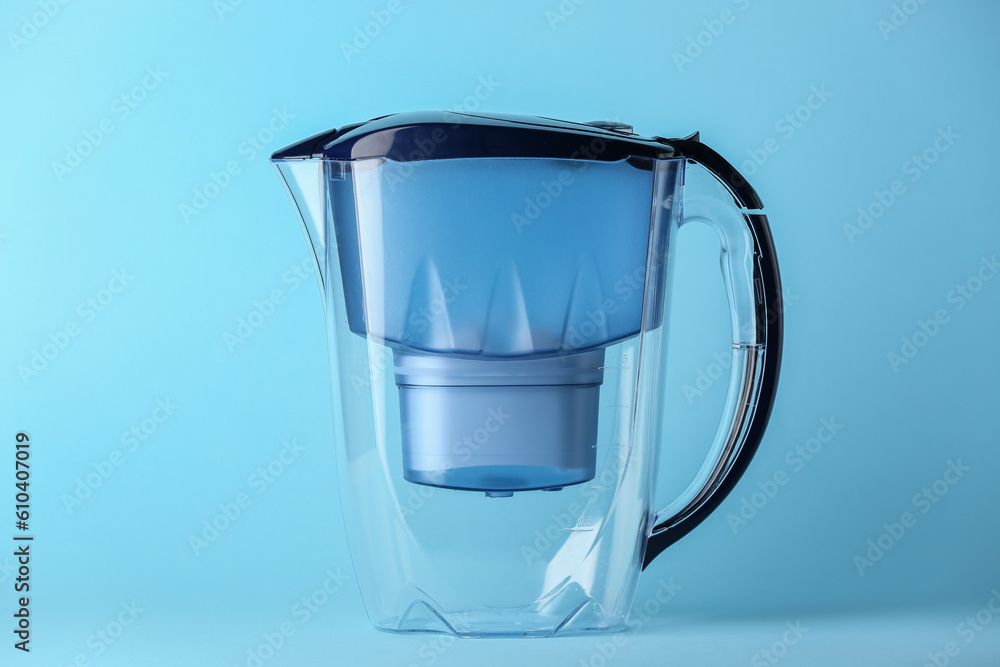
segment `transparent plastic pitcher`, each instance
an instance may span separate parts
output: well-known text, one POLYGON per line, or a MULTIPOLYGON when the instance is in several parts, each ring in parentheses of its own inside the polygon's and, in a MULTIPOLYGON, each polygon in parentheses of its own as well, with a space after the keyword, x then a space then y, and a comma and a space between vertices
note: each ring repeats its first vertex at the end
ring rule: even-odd
POLYGON ((369 620, 379 629, 401 632, 438 632, 464 636, 540 636, 623 628, 641 571, 654 557, 701 522, 733 488, 759 445, 775 396, 782 337, 779 276, 769 229, 757 195, 732 167, 697 139, 642 138, 620 123, 577 124, 532 117, 425 112, 390 115, 313 137, 273 154, 314 253, 325 301, 334 404, 337 473, 350 551, 369 620), (731 382, 722 422, 699 473, 682 496, 663 509, 651 506, 658 445, 665 440, 662 411, 673 244, 679 226, 696 221, 713 226, 721 239, 723 276, 732 314, 731 382))

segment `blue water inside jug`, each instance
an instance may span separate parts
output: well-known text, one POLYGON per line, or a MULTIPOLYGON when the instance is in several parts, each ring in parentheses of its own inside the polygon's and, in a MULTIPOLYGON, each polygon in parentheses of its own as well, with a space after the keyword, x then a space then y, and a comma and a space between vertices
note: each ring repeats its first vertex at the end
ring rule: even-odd
POLYGON ((324 173, 350 330, 392 348, 401 415, 404 476, 409 482, 509 496, 515 491, 554 490, 593 479, 600 389, 606 346, 638 334, 643 313, 643 280, 648 258, 653 172, 642 160, 608 162, 536 158, 478 158, 397 162, 387 158, 327 163, 324 173))

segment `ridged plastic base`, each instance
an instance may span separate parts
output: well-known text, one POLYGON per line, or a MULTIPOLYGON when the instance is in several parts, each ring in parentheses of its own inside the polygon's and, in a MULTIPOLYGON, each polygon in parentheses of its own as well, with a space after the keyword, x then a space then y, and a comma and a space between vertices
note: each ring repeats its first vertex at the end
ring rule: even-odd
POLYGON ((567 636, 599 632, 617 632, 625 629, 625 617, 609 618, 602 614, 596 601, 588 598, 565 613, 560 614, 536 610, 516 609, 492 609, 488 611, 443 614, 426 601, 420 600, 414 602, 401 617, 388 619, 373 624, 377 629, 395 634, 414 633, 444 634, 465 638, 506 638, 567 636))

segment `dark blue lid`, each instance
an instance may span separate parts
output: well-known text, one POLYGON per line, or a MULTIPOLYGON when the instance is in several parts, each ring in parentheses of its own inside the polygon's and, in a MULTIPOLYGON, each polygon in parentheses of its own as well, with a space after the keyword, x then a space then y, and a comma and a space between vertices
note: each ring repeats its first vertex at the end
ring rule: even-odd
POLYGON ((529 157, 616 161, 632 157, 669 158, 675 154, 666 139, 641 137, 630 133, 628 126, 615 123, 588 124, 568 122, 539 117, 498 114, 485 115, 442 111, 421 111, 394 114, 347 126, 311 137, 274 153, 272 159, 310 159, 353 160, 384 157, 397 161, 466 158, 529 157))

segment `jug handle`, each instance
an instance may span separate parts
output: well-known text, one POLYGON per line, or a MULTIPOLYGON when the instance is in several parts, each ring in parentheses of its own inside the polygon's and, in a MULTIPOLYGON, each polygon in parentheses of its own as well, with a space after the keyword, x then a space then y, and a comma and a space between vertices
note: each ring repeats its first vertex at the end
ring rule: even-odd
POLYGON ((782 349, 783 324, 781 284, 771 233, 759 196, 731 164, 699 140, 697 134, 684 139, 661 139, 673 147, 675 156, 705 167, 733 197, 733 206, 712 198, 697 203, 684 198, 682 211, 689 212, 678 224, 701 220, 716 229, 722 243, 722 265, 732 317, 733 337, 733 362, 724 418, 707 459, 691 485, 671 504, 652 515, 642 564, 643 570, 659 554, 686 535, 709 516, 734 488, 746 470, 761 441, 775 400, 782 349))

